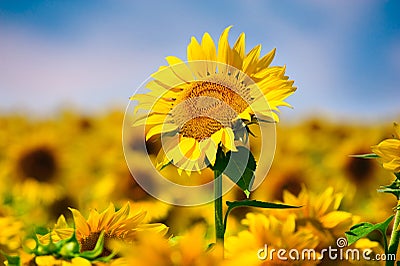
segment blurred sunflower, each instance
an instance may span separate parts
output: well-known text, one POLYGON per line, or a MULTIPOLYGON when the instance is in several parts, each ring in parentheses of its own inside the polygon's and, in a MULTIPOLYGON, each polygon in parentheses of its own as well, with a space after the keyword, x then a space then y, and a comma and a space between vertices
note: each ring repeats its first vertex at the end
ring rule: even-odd
MULTIPOLYGON (((265 260, 260 260, 257 255, 259 250, 263 248, 267 245, 269 250, 274 249, 278 250, 282 248, 287 250, 294 249, 300 250, 305 249, 314 249, 318 244, 318 238, 312 234, 310 230, 302 228, 298 228, 294 214, 288 215, 285 219, 279 220, 274 215, 265 215, 261 213, 248 213, 242 223, 247 229, 238 233, 238 235, 227 238, 226 243, 226 254, 227 258, 226 265, 289 265, 296 264, 296 261, 287 260, 287 261, 280 260, 276 257, 269 257, 265 260)), ((303 261, 297 261, 297 265, 306 265, 307 263, 303 261)), ((318 261, 312 261, 314 258, 310 257, 311 264, 317 264, 318 261)), ((317 252, 315 257, 318 258, 317 252)))
POLYGON ((379 159, 382 163, 384 168, 388 170, 396 173, 400 172, 400 126, 396 123, 394 123, 395 136, 391 139, 384 140, 377 145, 371 147, 373 152, 379 156, 379 159))
POLYGON ((134 113, 140 110, 148 110, 148 114, 136 120, 135 125, 147 125, 146 141, 153 136, 166 133, 170 136, 175 137, 175 141, 169 140, 165 148, 165 153, 161 150, 158 157, 158 168, 172 161, 177 164, 188 173, 202 169, 205 162, 214 165, 218 148, 221 143, 225 151, 237 151, 234 141, 243 137, 248 125, 258 123, 260 119, 278 121, 278 106, 291 106, 283 101, 297 89, 285 74, 285 67, 278 66, 270 67, 275 54, 275 48, 260 59, 261 45, 256 46, 245 55, 245 36, 242 32, 231 49, 228 40, 228 34, 231 26, 224 30, 219 39, 218 50, 209 34, 205 33, 200 44, 193 36, 187 48, 187 63, 176 57, 170 56, 166 58, 169 66, 163 66, 151 76, 155 78, 145 85, 151 92, 134 95, 131 99, 139 101, 134 113))
POLYGON ((68 266, 91 266, 92 264, 91 262, 83 258, 78 257, 74 258, 69 261, 53 257, 55 256, 38 256, 34 258, 27 264, 23 264, 23 265, 27 265, 48 266, 53 265, 68 266))
POLYGON ((279 216, 285 217, 288 212, 295 214, 297 225, 311 230, 318 238, 320 243, 319 248, 322 248, 334 244, 337 238, 343 236, 345 231, 346 231, 353 225, 358 222, 359 217, 349 212, 339 210, 340 205, 344 195, 341 193, 335 193, 333 187, 328 187, 325 191, 320 194, 309 192, 304 185, 298 196, 296 196, 287 191, 284 191, 283 200, 285 204, 297 206, 302 206, 302 208, 287 210, 282 210, 273 213, 279 216))
POLYGON ((56 182, 59 176, 61 167, 62 155, 58 147, 62 146, 57 130, 54 129, 55 125, 48 122, 42 124, 38 123, 31 126, 26 126, 25 131, 33 132, 30 134, 23 133, 19 135, 19 139, 10 143, 7 151, 10 162, 13 166, 13 173, 18 180, 34 179, 39 182, 52 183, 56 182))
POLYGON ((11 216, 6 217, 0 217, 0 250, 6 252, 11 252, 16 250, 21 247, 21 242, 25 235, 25 226, 23 222, 16 218, 11 216))
MULTIPOLYGON (((104 231, 105 243, 105 248, 103 251, 102 256, 110 255, 113 252, 107 248, 107 244, 112 239, 116 239, 131 242, 136 239, 136 234, 143 231, 148 232, 155 232, 164 235, 168 229, 165 225, 159 223, 149 224, 144 223, 143 221, 147 213, 139 209, 131 210, 131 205, 128 201, 120 210, 116 211, 114 206, 111 202, 107 209, 100 213, 95 210, 91 209, 88 219, 84 218, 80 211, 70 208, 73 215, 76 231, 76 235, 81 247, 81 251, 93 250, 102 232, 104 231)), ((69 227, 65 221, 65 219, 61 217, 58 221, 55 228, 51 234, 53 240, 64 239, 72 235, 74 229, 69 227)), ((49 234, 39 239, 42 243, 50 240, 50 236, 49 234)))
POLYGON ((220 265, 221 261, 220 251, 221 253, 223 248, 219 245, 214 245, 213 247, 209 247, 209 240, 207 236, 205 226, 197 225, 190 229, 183 235, 168 239, 158 234, 150 233, 143 234, 143 233, 138 234, 138 241, 131 245, 122 244, 115 241, 112 244, 116 249, 121 250, 122 258, 124 258, 128 265, 167 266, 174 265, 189 266, 220 265))

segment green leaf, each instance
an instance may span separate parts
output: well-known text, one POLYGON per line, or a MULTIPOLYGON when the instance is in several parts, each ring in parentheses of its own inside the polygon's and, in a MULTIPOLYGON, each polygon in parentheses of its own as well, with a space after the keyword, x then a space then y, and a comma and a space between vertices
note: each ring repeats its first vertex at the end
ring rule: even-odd
POLYGON ((369 154, 355 155, 350 155, 350 157, 358 158, 367 159, 372 159, 379 158, 379 156, 373 153, 369 154))
POLYGON ((383 235, 384 241, 384 246, 386 254, 388 253, 387 241, 386 232, 389 225, 394 217, 394 214, 384 221, 384 222, 376 224, 375 225, 367 222, 360 223, 355 225, 351 227, 349 231, 345 232, 348 241, 348 245, 350 245, 354 243, 358 240, 366 236, 370 233, 376 230, 377 230, 383 235))
POLYGON ((256 162, 250 150, 243 146, 239 146, 237 152, 228 151, 225 155, 220 147, 217 152, 216 161, 214 165, 213 170, 226 175, 243 190, 247 197, 249 197, 251 188, 254 180, 254 173, 256 169, 256 162))
POLYGON ((276 209, 277 209, 299 208, 303 206, 296 206, 277 203, 259 201, 257 200, 244 200, 240 201, 232 201, 234 202, 227 201, 226 203, 228 207, 224 219, 224 232, 226 229, 227 223, 227 219, 230 212, 231 211, 235 208, 240 207, 255 207, 259 208, 276 209))

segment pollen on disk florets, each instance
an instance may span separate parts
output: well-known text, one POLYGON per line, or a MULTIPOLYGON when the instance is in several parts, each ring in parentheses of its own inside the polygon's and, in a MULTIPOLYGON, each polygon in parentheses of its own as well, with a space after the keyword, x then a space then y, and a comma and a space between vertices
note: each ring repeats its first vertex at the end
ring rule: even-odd
POLYGON ((223 74, 216 74, 203 81, 196 81, 191 83, 184 96, 183 101, 172 110, 172 114, 176 123, 179 125, 181 135, 185 137, 190 137, 200 141, 208 138, 223 127, 232 127, 234 121, 239 114, 246 110, 249 104, 251 98, 249 92, 244 83, 239 82, 234 76, 221 77, 223 74))

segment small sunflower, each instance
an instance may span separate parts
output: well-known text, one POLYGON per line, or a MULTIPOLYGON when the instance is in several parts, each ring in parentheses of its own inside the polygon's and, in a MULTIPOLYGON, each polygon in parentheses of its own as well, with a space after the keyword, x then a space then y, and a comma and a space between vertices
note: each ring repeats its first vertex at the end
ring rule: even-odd
MULTIPOLYGON (((103 251, 102 256, 106 256, 112 254, 111 250, 108 250, 108 242, 113 239, 120 240, 127 242, 131 242, 136 240, 136 234, 139 232, 154 232, 158 234, 163 235, 167 232, 168 228, 163 224, 158 223, 150 224, 144 223, 146 212, 141 210, 133 209, 133 211, 129 202, 116 212, 114 205, 111 202, 107 209, 100 213, 95 210, 91 210, 88 219, 84 218, 80 211, 70 208, 74 220, 77 240, 80 242, 80 252, 93 250, 102 232, 104 232, 105 248, 103 251)), ((51 234, 51 238, 56 242, 62 239, 66 239, 72 235, 74 229, 68 226, 63 215, 58 220, 51 234)), ((50 239, 50 233, 40 238, 41 243, 47 243, 50 239)))
POLYGON ((92 264, 91 262, 83 258, 78 257, 73 259, 69 261, 57 258, 53 257, 55 256, 47 255, 49 256, 38 256, 36 257, 28 263, 23 265, 28 265, 47 266, 53 265, 70 266, 91 266, 92 264))
MULTIPOLYGON (((257 255, 258 251, 267 245, 268 249, 284 249, 289 250, 294 249, 298 250, 307 249, 313 249, 317 247, 319 240, 310 230, 303 228, 299 228, 295 218, 295 214, 291 214, 281 220, 272 215, 265 215, 261 213, 248 213, 241 223, 248 228, 240 232, 236 236, 232 236, 227 239, 226 244, 227 265, 308 265, 306 261, 280 260, 276 257, 269 256, 267 260, 260 260, 257 255)), ((310 257, 311 264, 313 265, 318 263, 317 259, 313 261, 314 257, 310 257)), ((315 258, 318 259, 318 254, 315 252, 315 258)))
POLYGON ((225 151, 237 151, 235 141, 243 139, 244 133, 250 124, 256 124, 260 121, 278 121, 278 106, 291 106, 283 101, 297 89, 293 86, 293 82, 285 75, 285 66, 270 66, 275 54, 275 48, 260 59, 261 45, 256 46, 245 54, 245 34, 241 34, 232 48, 228 41, 229 26, 222 32, 217 47, 208 33, 204 34, 200 44, 194 36, 187 48, 187 62, 172 56, 165 58, 170 66, 163 66, 151 76, 154 78, 145 85, 151 92, 134 95, 131 99, 140 101, 135 110, 135 114, 140 114, 139 110, 144 110, 148 112, 136 120, 135 125, 145 125, 147 130, 146 140, 156 135, 162 134, 167 137, 165 144, 158 157, 158 168, 171 162, 180 167, 180 174, 184 168, 185 172, 198 171, 208 165, 214 165, 216 158, 217 149, 221 145, 225 151))
POLYGON ((396 123, 394 123, 395 134, 395 138, 388 139, 384 140, 377 145, 371 147, 373 152, 379 156, 379 159, 382 163, 384 168, 388 170, 396 173, 400 173, 400 126, 396 123))
MULTIPOLYGON (((337 238, 343 236, 345 231, 359 221, 359 217, 345 211, 339 210, 340 205, 343 198, 343 193, 335 193, 333 187, 328 187, 326 190, 319 194, 310 192, 303 186, 301 191, 298 196, 296 196, 287 191, 284 191, 282 203, 295 206, 304 206, 301 208, 290 210, 288 212, 295 214, 298 226, 306 228, 312 231, 319 239, 320 243, 319 248, 326 247, 334 243, 337 238)), ((276 215, 282 215, 286 217, 287 213, 284 209, 279 212, 276 212, 276 215)))
MULTIPOLYGON (((14 251, 21 247, 22 242, 21 241, 25 235, 25 227, 24 223, 16 218, 11 216, 5 217, 0 217, 0 251, 4 251, 9 252, 14 251)), ((1 253, 0 256, 1 258, 1 253)))
POLYGON ((81 245, 81 251, 93 250, 102 231, 105 231, 105 241, 112 239, 118 239, 126 241, 134 241, 138 231, 154 231, 164 235, 167 231, 167 227, 162 224, 144 224, 143 221, 147 213, 139 209, 132 213, 130 204, 129 202, 116 212, 114 206, 111 202, 107 209, 100 213, 95 210, 91 210, 87 221, 78 210, 71 208, 76 228, 76 232, 77 238, 81 245))
POLYGON ((115 248, 121 251, 121 258, 126 260, 126 265, 168 266, 173 265, 189 265, 193 266, 214 265, 221 265, 222 260, 220 255, 222 251, 222 246, 218 244, 211 246, 209 244, 209 240, 207 236, 207 228, 202 225, 195 225, 182 235, 168 239, 157 234, 152 233, 144 234, 138 234, 138 241, 131 245, 122 243, 115 241, 110 245, 115 245, 115 248))

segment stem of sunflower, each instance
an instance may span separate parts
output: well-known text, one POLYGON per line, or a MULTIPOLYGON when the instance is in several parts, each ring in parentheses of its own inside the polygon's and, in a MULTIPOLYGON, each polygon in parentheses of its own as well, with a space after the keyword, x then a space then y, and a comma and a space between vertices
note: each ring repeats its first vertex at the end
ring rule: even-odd
MULTIPOLYGON (((222 245, 222 249, 223 251, 224 241, 224 226, 223 222, 222 189, 222 173, 219 171, 215 169, 214 172, 214 200, 215 222, 216 243, 222 245)), ((223 254, 222 252, 222 256, 223 258, 223 254)))
MULTIPOLYGON (((388 255, 390 256, 389 254, 397 254, 398 245, 399 245, 400 236, 399 232, 398 227, 400 223, 400 212, 398 208, 399 208, 400 204, 400 199, 396 207, 396 212, 395 219, 392 230, 389 246, 388 250, 388 255)), ((386 266, 394 266, 396 260, 387 260, 386 262, 386 266)))

